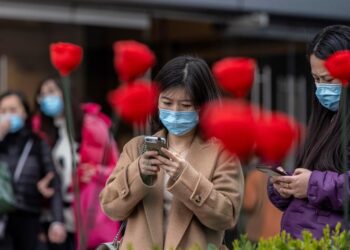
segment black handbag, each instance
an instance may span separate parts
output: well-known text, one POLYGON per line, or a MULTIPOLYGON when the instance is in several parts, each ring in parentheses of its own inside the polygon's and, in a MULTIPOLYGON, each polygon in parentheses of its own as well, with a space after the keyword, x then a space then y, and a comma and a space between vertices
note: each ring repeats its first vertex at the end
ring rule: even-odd
MULTIPOLYGON (((0 215, 9 213, 14 209, 16 204, 16 200, 13 188, 11 174, 6 163, 1 161, 0 166, 0 215)), ((13 182, 14 184, 18 181, 23 169, 25 162, 27 159, 30 151, 32 147, 33 141, 29 140, 25 145, 17 164, 13 178, 13 182)))
POLYGON ((113 241, 111 242, 103 243, 99 245, 96 249, 97 250, 119 250, 120 247, 122 243, 123 237, 119 240, 121 234, 123 233, 127 223, 126 221, 123 221, 113 241))

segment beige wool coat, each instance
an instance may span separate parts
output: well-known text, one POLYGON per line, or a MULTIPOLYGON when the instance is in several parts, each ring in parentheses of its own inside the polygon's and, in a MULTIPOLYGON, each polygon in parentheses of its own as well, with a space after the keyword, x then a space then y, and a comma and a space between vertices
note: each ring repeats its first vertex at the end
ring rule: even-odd
MULTIPOLYGON (((193 141, 186 159, 191 165, 186 167, 176 181, 170 179, 166 185, 167 190, 173 194, 172 206, 169 215, 167 232, 163 232, 163 218, 164 170, 159 171, 152 187, 147 185, 141 179, 138 163, 144 140, 143 135, 133 139, 125 145, 116 167, 107 182, 100 195, 100 201, 103 211, 111 218, 117 220, 127 220, 127 225, 121 249, 127 249, 127 245, 131 243, 134 250, 149 250, 153 246, 157 246, 161 249, 186 249, 197 244, 201 249, 206 250, 209 243, 220 247, 224 236, 224 230, 231 228, 236 224, 241 207, 244 187, 244 180, 239 160, 225 151, 213 140, 204 142, 198 135, 193 141)), ((156 136, 165 136, 165 131, 159 131, 156 136)))

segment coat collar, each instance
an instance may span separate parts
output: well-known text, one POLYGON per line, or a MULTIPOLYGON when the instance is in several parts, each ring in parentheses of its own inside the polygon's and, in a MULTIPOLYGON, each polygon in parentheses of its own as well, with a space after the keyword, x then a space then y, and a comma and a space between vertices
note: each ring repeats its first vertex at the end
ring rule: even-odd
MULTIPOLYGON (((150 230, 152 241, 155 245, 163 246, 163 238, 164 232, 163 225, 164 203, 163 205, 164 179, 164 172, 160 171, 158 175, 157 180, 154 186, 152 193, 148 194, 143 200, 143 204, 147 220, 148 226, 150 230)), ((162 137, 166 138, 166 133, 165 129, 160 131, 153 135, 155 136, 162 137)))

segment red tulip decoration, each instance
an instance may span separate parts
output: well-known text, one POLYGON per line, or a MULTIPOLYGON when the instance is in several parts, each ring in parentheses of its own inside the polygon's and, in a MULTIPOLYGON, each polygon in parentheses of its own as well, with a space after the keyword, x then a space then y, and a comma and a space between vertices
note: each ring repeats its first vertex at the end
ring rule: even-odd
MULTIPOLYGON (((54 43, 50 45, 50 58, 53 65, 59 72, 62 78, 63 91, 63 95, 65 104, 65 115, 67 126, 69 140, 69 144, 71 155, 75 155, 74 143, 74 120, 71 103, 70 82, 69 76, 71 72, 77 68, 80 64, 82 60, 83 56, 83 50, 80 46, 70 43, 58 42, 60 43, 54 43)), ((76 157, 72 157, 72 167, 74 172, 73 177, 73 182, 74 196, 76 208, 77 211, 81 211, 80 202, 80 195, 79 178, 77 170, 77 166, 76 157)), ((79 249, 86 249, 86 238, 83 232, 81 213, 77 213, 77 227, 79 238, 79 249)))
POLYGON ((350 50, 345 50, 341 51, 338 51, 329 57, 327 59, 325 62, 325 66, 329 72, 331 76, 337 79, 341 80, 341 81, 344 86, 348 86, 348 85, 350 81, 350 50))
POLYGON ((213 102, 208 104, 203 107, 203 111, 201 115, 200 125, 205 137, 209 138, 214 137, 218 139, 228 151, 238 156, 242 161, 248 160, 251 155, 252 155, 255 142, 255 124, 253 116, 253 108, 248 103, 241 101, 225 100, 222 102, 213 102))
POLYGON ((141 76, 145 74, 145 72, 155 64, 155 56, 153 52, 145 45, 141 43, 131 40, 124 41, 119 41, 114 43, 114 54, 115 52, 114 63, 115 69, 118 74, 120 79, 125 82, 132 81, 141 76))
POLYGON ((257 120, 256 129, 256 153, 260 156, 262 161, 268 164, 274 165, 281 164, 296 142, 300 140, 300 126, 296 122, 286 115, 279 113, 262 112, 259 119, 257 120))
POLYGON ((215 63, 212 70, 214 75, 218 82, 221 87, 235 96, 241 98, 247 96, 252 86, 254 79, 256 61, 249 58, 225 58, 215 63))
POLYGON ((158 94, 158 88, 155 84, 151 84, 145 81, 140 80, 130 84, 121 86, 121 87, 109 93, 108 100, 111 105, 118 114, 126 121, 130 123, 141 125, 146 124, 147 118, 155 112, 157 107, 158 94))
POLYGON ((50 55, 51 61, 53 65, 59 72, 61 76, 65 77, 67 76, 80 65, 83 55, 83 51, 81 47, 77 45, 71 43, 57 42, 59 43, 54 43, 50 45, 50 55))

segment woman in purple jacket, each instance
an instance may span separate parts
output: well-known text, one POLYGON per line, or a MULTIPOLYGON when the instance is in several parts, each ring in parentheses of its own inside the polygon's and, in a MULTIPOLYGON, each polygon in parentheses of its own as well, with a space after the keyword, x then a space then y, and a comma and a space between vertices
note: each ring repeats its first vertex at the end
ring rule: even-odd
MULTIPOLYGON (((341 96, 341 85, 339 80, 332 77, 324 66, 324 61, 336 51, 350 49, 350 27, 339 25, 327 27, 317 34, 309 45, 308 54, 316 89, 313 99, 312 114, 308 126, 308 131, 304 145, 299 157, 297 167, 292 176, 275 177, 271 179, 268 185, 268 191, 270 199, 274 205, 284 212, 281 222, 281 229, 300 239, 302 230, 308 230, 317 238, 321 237, 325 226, 329 224, 333 230, 338 222, 343 223, 344 187, 344 177, 350 179, 350 171, 344 173, 342 159, 350 156, 349 151, 347 156, 342 155, 341 144, 341 119, 340 114, 346 105, 350 111, 350 100, 345 103, 341 96)), ((348 112, 346 123, 350 124, 350 117, 348 112)), ((347 138, 350 138, 350 131, 347 131, 347 138)), ((350 88, 346 89, 350 96, 350 88)), ((347 192, 350 197, 349 188, 347 192)))

